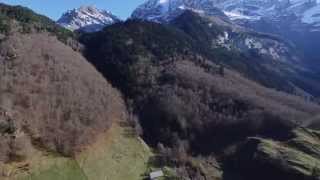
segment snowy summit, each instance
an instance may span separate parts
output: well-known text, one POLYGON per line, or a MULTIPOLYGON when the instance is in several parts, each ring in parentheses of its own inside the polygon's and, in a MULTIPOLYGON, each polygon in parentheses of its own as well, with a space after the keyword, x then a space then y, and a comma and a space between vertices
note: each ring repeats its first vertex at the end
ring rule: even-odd
POLYGON ((173 19, 185 10, 191 10, 198 13, 205 13, 211 15, 223 15, 214 5, 215 1, 209 0, 150 0, 145 3, 141 5, 133 12, 132 17, 133 18, 141 19, 145 19, 150 21, 161 22, 165 22, 169 21, 173 19))
POLYGON ((116 22, 120 21, 120 19, 115 16, 110 12, 103 10, 97 9, 96 7, 92 6, 80 6, 82 7, 76 9, 70 10, 63 14, 61 18, 57 21, 57 23, 64 27, 73 31, 75 30, 79 30, 87 32, 94 32, 99 31, 106 26, 110 25, 116 22))

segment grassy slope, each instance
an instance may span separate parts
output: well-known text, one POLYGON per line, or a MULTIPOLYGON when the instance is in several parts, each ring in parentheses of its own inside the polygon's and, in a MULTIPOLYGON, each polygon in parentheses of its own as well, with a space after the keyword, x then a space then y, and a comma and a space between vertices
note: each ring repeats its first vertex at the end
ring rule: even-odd
POLYGON ((284 141, 277 141, 269 139, 259 138, 248 138, 250 143, 244 144, 245 149, 241 150, 244 153, 236 155, 239 159, 244 158, 244 159, 236 163, 235 170, 240 172, 245 179, 255 179, 268 180, 276 178, 276 179, 280 179, 303 180, 301 179, 316 180, 320 175, 320 149, 319 151, 320 143, 319 139, 320 135, 320 132, 304 128, 299 128, 294 130, 291 139, 284 141), (261 173, 265 173, 263 177, 261 177, 261 173))
POLYGON ((142 141, 135 137, 128 135, 130 129, 114 125, 109 132, 107 136, 100 137, 98 141, 83 152, 75 159, 66 158, 59 156, 50 155, 39 151, 32 152, 32 157, 22 163, 16 164, 10 164, 3 168, 0 165, 0 169, 9 176, 3 180, 6 180, 69 180, 107 180, 105 179, 120 180, 126 179, 135 180, 141 180, 143 174, 147 171, 148 161, 152 154, 150 150, 142 141), (23 167, 27 167, 28 171, 22 170, 23 167))
POLYGON ((146 145, 140 140, 130 135, 130 129, 117 126, 114 126, 111 131, 112 135, 107 138, 102 137, 92 146, 85 152, 78 157, 78 161, 82 169, 83 169, 89 180, 121 180, 126 179, 135 180, 144 179, 140 176, 147 171, 148 161, 152 154, 146 145))

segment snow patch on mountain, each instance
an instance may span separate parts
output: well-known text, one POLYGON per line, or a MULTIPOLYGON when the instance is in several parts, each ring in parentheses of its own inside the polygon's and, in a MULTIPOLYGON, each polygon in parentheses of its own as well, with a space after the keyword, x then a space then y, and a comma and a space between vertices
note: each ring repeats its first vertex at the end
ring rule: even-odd
POLYGON ((252 19, 256 19, 257 17, 255 18, 241 14, 240 12, 234 11, 222 11, 232 20, 245 19, 249 20, 252 19))
POLYGON ((320 26, 320 5, 316 6, 306 11, 303 15, 302 21, 306 23, 312 24, 318 26, 320 26))
POLYGON ((106 26, 110 25, 116 22, 120 21, 120 19, 115 16, 110 12, 103 10, 97 9, 96 7, 92 6, 80 6, 82 7, 76 9, 70 10, 63 14, 61 18, 57 21, 58 24, 64 27, 73 31, 76 30, 81 30, 87 32, 94 32, 99 31, 106 26))

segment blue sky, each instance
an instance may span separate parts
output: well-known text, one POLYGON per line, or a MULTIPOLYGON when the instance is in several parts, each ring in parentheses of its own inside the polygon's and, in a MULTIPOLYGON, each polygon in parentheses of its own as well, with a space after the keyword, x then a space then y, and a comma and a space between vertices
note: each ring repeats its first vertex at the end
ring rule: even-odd
POLYGON ((0 0, 0 2, 15 5, 20 5, 28 7, 32 9, 38 13, 48 16, 56 21, 66 10, 76 8, 82 5, 94 5, 99 8, 108 10, 119 17, 123 19, 129 17, 132 12, 138 5, 142 4, 146 0, 0 0))

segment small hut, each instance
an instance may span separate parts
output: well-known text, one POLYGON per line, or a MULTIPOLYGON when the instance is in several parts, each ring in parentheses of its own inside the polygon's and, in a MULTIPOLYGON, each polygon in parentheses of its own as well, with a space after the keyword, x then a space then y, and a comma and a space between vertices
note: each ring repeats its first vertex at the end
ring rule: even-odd
POLYGON ((151 172, 149 175, 149 179, 152 180, 158 180, 156 179, 160 178, 164 176, 164 174, 162 170, 158 170, 158 171, 151 172))

